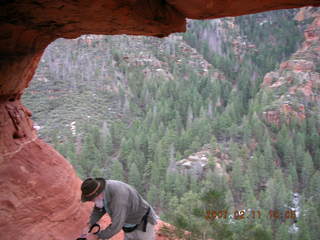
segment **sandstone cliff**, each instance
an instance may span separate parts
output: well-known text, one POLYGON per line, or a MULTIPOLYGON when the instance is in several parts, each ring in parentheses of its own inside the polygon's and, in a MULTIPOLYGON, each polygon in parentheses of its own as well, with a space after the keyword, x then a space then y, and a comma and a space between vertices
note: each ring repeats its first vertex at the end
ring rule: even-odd
POLYGON ((317 106, 320 101, 320 75, 319 71, 320 63, 320 57, 319 53, 320 47, 320 12, 312 10, 308 15, 305 8, 298 13, 297 18, 302 20, 308 17, 313 19, 312 23, 308 27, 304 32, 305 40, 299 50, 291 56, 289 60, 280 64, 280 67, 277 71, 271 72, 265 75, 262 86, 263 90, 271 92, 274 94, 274 102, 267 106, 263 113, 264 118, 269 122, 279 125, 281 116, 283 114, 287 122, 292 117, 297 118, 301 121, 306 118, 306 111, 318 111, 317 106))
POLYGON ((21 95, 31 80, 45 47, 54 40, 61 37, 72 38, 91 33, 100 34, 125 34, 164 36, 172 32, 185 31, 185 17, 201 19, 243 14, 274 9, 297 7, 308 5, 320 5, 317 0, 304 1, 300 0, 278 1, 268 0, 261 2, 235 1, 229 2, 227 6, 223 1, 217 3, 213 1, 136 1, 102 1, 25 1, 1 2, 0 24, 1 28, 0 43, 1 64, 0 69, 1 76, 0 85, 0 160, 1 164, 0 197, 1 206, 0 229, 2 239, 74 239, 79 233, 79 227, 85 224, 89 208, 79 204, 79 191, 80 181, 69 163, 59 154, 48 145, 38 139, 30 119, 31 112, 23 106, 20 99, 21 95))

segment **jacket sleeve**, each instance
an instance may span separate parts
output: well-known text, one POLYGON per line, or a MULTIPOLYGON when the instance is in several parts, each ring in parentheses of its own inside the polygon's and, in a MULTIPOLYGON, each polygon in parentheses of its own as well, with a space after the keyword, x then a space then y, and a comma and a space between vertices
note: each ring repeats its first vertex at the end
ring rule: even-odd
POLYGON ((111 216, 112 222, 105 230, 101 231, 97 234, 98 237, 102 239, 106 239, 110 238, 119 232, 122 228, 125 223, 126 218, 127 214, 127 207, 125 206, 118 206, 114 211, 111 216))
POLYGON ((104 208, 102 209, 100 209, 94 206, 93 210, 91 214, 90 219, 88 224, 91 226, 96 223, 96 222, 100 220, 100 219, 106 212, 104 208))

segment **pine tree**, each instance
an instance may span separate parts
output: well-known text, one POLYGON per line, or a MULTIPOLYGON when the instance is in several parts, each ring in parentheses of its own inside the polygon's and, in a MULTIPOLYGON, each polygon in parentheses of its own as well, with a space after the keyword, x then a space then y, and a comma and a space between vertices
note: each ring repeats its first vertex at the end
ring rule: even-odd
POLYGON ((117 160, 114 160, 114 161, 111 167, 112 171, 111 172, 111 178, 115 180, 124 181, 123 170, 121 163, 117 160))
POLYGON ((274 210, 279 210, 283 209, 286 204, 287 206, 287 204, 289 200, 288 190, 286 188, 284 181, 283 175, 280 169, 277 169, 274 174, 274 177, 268 181, 267 186, 267 191, 266 189, 267 194, 269 209, 274 210))
POLYGON ((193 140, 191 146, 190 145, 190 149, 192 152, 196 152, 200 150, 201 144, 200 140, 198 136, 196 136, 193 140))
POLYGON ((313 116, 307 119, 308 134, 306 136, 306 145, 311 155, 314 155, 315 151, 319 148, 320 142, 320 136, 317 130, 316 124, 317 122, 317 120, 315 116, 313 116))
POLYGON ((143 174, 143 178, 144 192, 146 192, 149 188, 150 183, 151 179, 149 178, 151 178, 152 162, 150 161, 148 161, 144 168, 143 174))
POLYGON ((249 207, 254 210, 258 210, 259 206, 258 202, 254 194, 253 188, 250 182, 248 175, 245 175, 244 180, 244 201, 245 205, 249 207))
POLYGON ((252 183, 254 184, 254 188, 257 190, 259 190, 261 185, 265 183, 267 179, 268 174, 266 164, 266 162, 262 154, 256 153, 255 155, 250 158, 249 167, 248 171, 250 175, 252 183))
POLYGON ((231 142, 230 147, 230 156, 232 160, 236 160, 239 156, 239 149, 238 144, 237 144, 233 142, 231 142))
POLYGON ((195 193, 197 193, 199 190, 198 183, 196 177, 195 177, 191 175, 190 174, 189 183, 189 190, 195 193))
POLYGON ((263 142, 265 130, 265 127, 263 123, 258 116, 256 112, 254 112, 252 117, 251 121, 250 121, 252 125, 252 130, 254 135, 259 142, 263 142))
POLYGON ((155 185, 151 185, 151 186, 147 194, 147 198, 148 202, 150 202, 154 208, 156 208, 160 206, 159 191, 155 185))
POLYGON ((244 187, 244 177, 242 168, 241 164, 241 160, 238 158, 237 158, 234 163, 232 169, 232 175, 231 173, 232 179, 232 186, 234 190, 234 197, 236 204, 240 203, 242 199, 242 194, 244 187))
POLYGON ((291 164, 295 164, 294 159, 295 161, 294 152, 294 146, 292 140, 293 139, 288 139, 288 140, 285 144, 285 146, 283 154, 283 159, 284 165, 288 167, 291 164))
POLYGON ((197 223, 200 220, 194 213, 196 209, 200 208, 201 204, 200 201, 199 196, 191 191, 187 191, 182 197, 181 196, 180 203, 174 213, 174 225, 179 228, 187 229, 192 232, 193 232, 193 235, 198 235, 200 231, 200 230, 197 223))
POLYGON ((186 129, 187 129, 191 128, 194 116, 193 117, 193 113, 191 105, 189 105, 188 110, 186 122, 186 129))
POLYGON ((212 152, 215 152, 216 151, 218 146, 216 137, 213 135, 212 136, 210 141, 210 145, 212 146, 210 146, 212 150, 212 152))
POLYGON ((305 148, 305 135, 301 130, 295 134, 294 135, 293 141, 295 148, 299 146, 300 146, 303 151, 305 148))
POLYGON ((111 155, 113 151, 113 146, 112 139, 110 135, 106 135, 102 137, 104 137, 104 148, 103 153, 104 151, 107 155, 111 155))
POLYGON ((143 182, 138 169, 136 164, 134 163, 132 163, 129 169, 128 180, 129 184, 133 185, 139 193, 142 193, 143 191, 143 182))
POLYGON ((303 165, 304 158, 305 152, 304 148, 300 145, 296 145, 298 146, 295 146, 295 160, 297 172, 301 173, 303 165))
POLYGON ((111 130, 110 133, 111 131, 112 142, 115 146, 119 146, 121 142, 121 139, 123 135, 123 123, 119 122, 116 122, 112 124, 111 130))
POLYGON ((281 158, 283 158, 286 146, 286 144, 289 139, 288 133, 288 129, 287 129, 286 125, 282 125, 277 137, 277 143, 276 148, 277 146, 278 153, 281 158))
POLYGON ((159 165, 157 161, 153 161, 151 165, 152 165, 151 170, 151 183, 152 185, 150 186, 156 185, 154 186, 158 186, 160 183, 160 172, 159 165))
POLYGON ((186 176, 178 174, 177 176, 176 174, 175 182, 175 186, 176 194, 179 198, 180 197, 187 191, 187 185, 188 181, 186 176))
POLYGON ((91 174, 92 169, 96 166, 102 167, 101 166, 101 158, 102 160, 100 153, 97 148, 94 142, 93 136, 89 133, 89 135, 85 137, 84 145, 83 146, 80 156, 80 165, 83 170, 86 177, 89 177, 91 174))
POLYGON ((134 149, 133 145, 133 141, 129 139, 122 138, 121 140, 120 151, 120 158, 122 162, 127 162, 129 155, 132 149, 134 149))
MULTIPOLYGON (((310 180, 308 195, 312 200, 313 202, 318 203, 320 202, 320 172, 318 169, 312 176, 310 180)), ((320 217, 320 204, 318 207, 318 214, 320 217)))
MULTIPOLYGON (((175 210, 176 210, 179 205, 179 200, 177 196, 173 196, 170 200, 168 204, 168 213, 169 215, 173 214, 175 210)), ((173 217, 172 215, 171 217, 173 217)))
POLYGON ((290 240, 289 228, 288 224, 286 224, 283 223, 278 227, 275 237, 276 240, 290 240))
POLYGON ((98 168, 96 165, 95 168, 94 166, 91 172, 91 177, 101 177, 105 176, 104 172, 102 168, 98 168))
POLYGON ((167 170, 167 172, 165 180, 165 190, 167 194, 170 193, 171 193, 175 195, 176 193, 176 188, 175 184, 176 178, 176 174, 167 170))
POLYGON ((246 119, 244 117, 243 126, 243 139, 244 143, 249 144, 251 140, 252 136, 252 127, 246 119))
POLYGON ((299 218, 298 227, 299 225, 298 239, 301 240, 313 240, 310 235, 310 232, 309 227, 305 220, 304 219, 304 218, 300 219, 299 218))
POLYGON ((273 154, 272 149, 272 147, 270 143, 270 138, 269 138, 265 141, 264 150, 264 158, 266 166, 266 170, 268 174, 268 176, 273 176, 274 171, 275 167, 273 154))
POLYGON ((292 187, 293 187, 292 191, 297 191, 299 187, 299 181, 297 172, 296 168, 294 164, 290 164, 292 165, 289 165, 289 173, 291 177, 292 183, 292 187))
POLYGON ((303 160, 303 164, 301 174, 301 178, 302 186, 303 188, 307 188, 311 177, 314 172, 313 162, 311 157, 309 153, 307 152, 305 152, 303 160))
POLYGON ((316 207, 319 207, 317 202, 304 202, 302 206, 301 214, 299 218, 298 224, 299 230, 299 240, 302 239, 318 240, 320 233, 319 224, 320 226, 320 217, 317 213, 317 211, 316 207))

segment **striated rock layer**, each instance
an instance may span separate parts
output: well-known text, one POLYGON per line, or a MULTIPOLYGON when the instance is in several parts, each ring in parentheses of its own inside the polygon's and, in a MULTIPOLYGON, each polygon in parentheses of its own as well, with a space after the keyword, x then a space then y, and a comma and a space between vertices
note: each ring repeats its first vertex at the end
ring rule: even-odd
MULTIPOLYGON (((1 240, 15 240, 72 239, 76 238, 87 220, 90 205, 80 204, 80 181, 71 165, 56 151, 38 138, 30 120, 31 112, 23 106, 20 100, 21 95, 31 80, 45 47, 51 42, 60 37, 75 38, 83 34, 122 34, 143 35, 163 37, 173 32, 185 31, 185 18, 192 18, 202 19, 245 14, 275 9, 299 7, 308 5, 319 6, 319 0, 272 0, 252 1, 246 0, 232 1, 212 0, 208 1, 200 0, 112 0, 108 1, 100 0, 60 0, 54 1, 27 0, 23 1, 1 1, 0 7, 0 121, 0 224, 1 240)), ((314 33, 311 29, 307 34, 309 38, 313 38, 314 33)), ((290 63, 285 66, 297 68, 297 63, 290 63)), ((121 235, 114 239, 122 239, 121 235)), ((306 63, 307 68, 313 68, 306 63)))

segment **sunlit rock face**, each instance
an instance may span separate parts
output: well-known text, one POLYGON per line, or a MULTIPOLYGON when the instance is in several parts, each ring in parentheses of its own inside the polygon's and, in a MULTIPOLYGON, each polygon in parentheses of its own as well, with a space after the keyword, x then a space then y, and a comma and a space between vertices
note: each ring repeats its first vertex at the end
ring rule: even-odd
MULTIPOLYGON (((21 95, 30 82, 44 50, 49 43, 60 37, 69 38, 75 38, 83 34, 125 34, 155 36, 161 37, 166 36, 173 32, 185 31, 185 18, 192 18, 200 19, 239 15, 275 9, 298 7, 310 5, 319 6, 319 0, 267 0, 257 1, 241 0, 237 1, 171 0, 166 1, 156 0, 112 0, 108 1, 102 0, 81 0, 77 1, 67 0, 47 1, 28 0, 24 1, 0 1, 0 75, 0 202, 0 224, 1 240, 9 240, 22 239, 26 240, 61 239, 75 239, 87 221, 90 209, 89 205, 80 203, 80 181, 71 165, 57 152, 51 147, 38 138, 30 118, 31 112, 23 106, 20 100, 21 95)), ((315 39, 311 29, 308 34, 308 39, 315 39)), ((114 239, 123 238, 119 236, 114 239)))
POLYGON ((0 170, 0 223, 1 239, 5 240, 14 239, 74 239, 80 230, 79 226, 84 225, 87 221, 89 206, 87 207, 80 205, 80 195, 79 191, 81 182, 71 165, 56 151, 38 138, 32 124, 31 120, 29 119, 31 112, 22 105, 19 100, 9 101, 2 101, 0 105, 0 138, 1 142, 0 153, 0 161, 1 165, 0 170))

